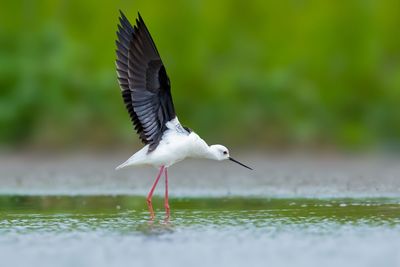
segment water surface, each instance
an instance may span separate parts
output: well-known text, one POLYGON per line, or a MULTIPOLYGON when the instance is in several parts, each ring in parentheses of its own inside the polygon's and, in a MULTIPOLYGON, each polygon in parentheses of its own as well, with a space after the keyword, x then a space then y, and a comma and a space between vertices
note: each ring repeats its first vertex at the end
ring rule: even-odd
POLYGON ((155 198, 156 219, 151 223, 146 209, 144 197, 116 196, 67 197, 1 196, 0 201, 0 256, 5 266, 137 266, 161 264, 165 266, 255 266, 400 266, 400 200, 392 198, 352 199, 315 199, 243 198, 239 197, 225 198, 174 198, 169 201, 172 209, 171 219, 166 222, 162 208, 162 199, 155 198))

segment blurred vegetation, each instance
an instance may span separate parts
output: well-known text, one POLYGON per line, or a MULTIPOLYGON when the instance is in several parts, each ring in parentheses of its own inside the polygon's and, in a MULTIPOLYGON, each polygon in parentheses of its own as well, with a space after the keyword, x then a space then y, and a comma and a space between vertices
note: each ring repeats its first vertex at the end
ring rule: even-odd
POLYGON ((194 129, 211 143, 219 143, 256 146, 261 145, 281 147, 329 147, 345 149, 372 148, 400 148, 400 2, 387 0, 314 1, 300 0, 268 1, 209 0, 161 1, 50 1, 2 1, 0 12, 0 145, 14 147, 36 146, 45 147, 105 147, 139 143, 133 132, 119 92, 114 65, 116 29, 118 9, 122 9, 133 23, 139 9, 155 40, 171 80, 175 106, 181 122, 194 129))

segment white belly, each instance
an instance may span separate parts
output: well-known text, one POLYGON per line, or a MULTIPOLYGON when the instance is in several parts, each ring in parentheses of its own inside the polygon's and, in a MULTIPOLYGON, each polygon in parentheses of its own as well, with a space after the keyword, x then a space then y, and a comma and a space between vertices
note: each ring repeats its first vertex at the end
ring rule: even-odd
POLYGON ((158 146, 157 146, 156 150, 148 154, 148 159, 147 157, 148 164, 159 167, 163 165, 168 167, 184 159, 189 156, 190 152, 190 136, 174 134, 162 140, 158 146))
POLYGON ((192 132, 189 135, 178 133, 174 131, 167 131, 165 135, 155 150, 147 154, 148 146, 146 146, 140 150, 124 163, 120 165, 117 169, 134 165, 151 165, 157 167, 163 166, 168 167, 189 157, 200 157, 206 150, 208 146, 196 133, 192 132))

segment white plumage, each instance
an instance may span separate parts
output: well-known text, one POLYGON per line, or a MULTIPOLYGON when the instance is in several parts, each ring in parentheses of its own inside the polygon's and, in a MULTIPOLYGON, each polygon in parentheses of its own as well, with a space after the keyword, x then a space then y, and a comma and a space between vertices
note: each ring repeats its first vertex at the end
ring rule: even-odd
POLYGON ((130 166, 145 165, 151 165, 155 167, 159 167, 163 166, 168 167, 187 158, 204 158, 216 160, 223 160, 229 158, 229 153, 227 148, 221 145, 216 145, 210 146, 193 131, 188 134, 180 129, 182 128, 177 118, 176 118, 171 121, 167 122, 167 126, 168 130, 165 131, 160 142, 155 151, 148 153, 149 145, 147 145, 133 155, 126 161, 115 169, 119 169, 130 166))

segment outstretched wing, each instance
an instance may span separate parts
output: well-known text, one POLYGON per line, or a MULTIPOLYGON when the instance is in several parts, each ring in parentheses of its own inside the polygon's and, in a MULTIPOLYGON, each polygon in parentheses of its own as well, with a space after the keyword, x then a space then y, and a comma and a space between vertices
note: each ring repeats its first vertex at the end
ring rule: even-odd
POLYGON ((157 146, 160 141, 164 131, 167 129, 166 123, 176 117, 170 90, 170 83, 164 66, 150 34, 143 20, 139 13, 134 28, 130 23, 121 10, 117 34, 118 39, 116 42, 117 48, 116 52, 117 56, 116 64, 119 84, 121 89, 124 102, 129 113, 135 129, 144 143, 149 145, 149 152, 153 151, 157 146))

